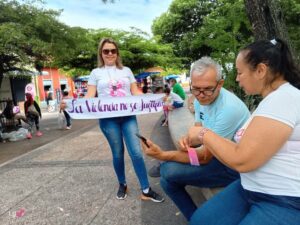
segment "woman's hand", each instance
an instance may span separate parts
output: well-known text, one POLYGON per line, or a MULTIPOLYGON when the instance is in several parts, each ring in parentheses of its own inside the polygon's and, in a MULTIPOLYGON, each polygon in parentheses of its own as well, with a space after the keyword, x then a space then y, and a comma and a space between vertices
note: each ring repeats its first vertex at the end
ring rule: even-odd
POLYGON ((181 137, 178 142, 179 146, 179 150, 184 151, 186 151, 187 153, 189 146, 190 148, 190 145, 188 135, 184 135, 186 136, 181 137))
POLYGON ((85 94, 85 98, 94 98, 96 95, 97 89, 96 85, 88 85, 88 90, 86 96, 85 94))
POLYGON ((189 147, 198 146, 201 144, 198 135, 201 129, 203 129, 203 127, 201 126, 192 126, 189 130, 187 135, 186 135, 179 139, 179 149, 183 151, 187 151, 189 147))
POLYGON ((145 154, 149 156, 157 159, 162 160, 162 156, 163 152, 160 147, 149 140, 147 138, 147 143, 149 146, 150 147, 145 146, 147 145, 141 141, 142 147, 143 150, 145 154))
POLYGON ((136 82, 133 83, 131 83, 130 88, 131 94, 134 95, 141 95, 144 93, 140 90, 139 89, 136 82))

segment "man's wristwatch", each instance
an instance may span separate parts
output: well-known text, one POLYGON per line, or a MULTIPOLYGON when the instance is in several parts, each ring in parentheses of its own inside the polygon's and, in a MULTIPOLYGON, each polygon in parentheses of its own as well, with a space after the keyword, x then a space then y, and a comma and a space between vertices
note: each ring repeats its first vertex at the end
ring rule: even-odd
POLYGON ((209 131, 209 129, 208 128, 205 128, 201 129, 198 135, 199 141, 200 139, 201 144, 203 144, 203 138, 205 133, 209 131))

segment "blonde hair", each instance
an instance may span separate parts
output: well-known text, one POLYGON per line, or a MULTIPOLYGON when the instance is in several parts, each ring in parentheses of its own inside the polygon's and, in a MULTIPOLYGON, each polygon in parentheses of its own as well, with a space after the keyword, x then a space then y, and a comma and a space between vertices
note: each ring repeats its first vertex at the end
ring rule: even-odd
POLYGON ((123 63, 122 65, 121 58, 119 53, 119 49, 117 43, 111 38, 103 38, 99 43, 97 57, 98 63, 98 67, 100 68, 105 66, 104 59, 103 61, 102 55, 102 51, 104 44, 108 43, 112 44, 116 47, 117 53, 116 66, 118 69, 122 69, 123 67, 123 63))

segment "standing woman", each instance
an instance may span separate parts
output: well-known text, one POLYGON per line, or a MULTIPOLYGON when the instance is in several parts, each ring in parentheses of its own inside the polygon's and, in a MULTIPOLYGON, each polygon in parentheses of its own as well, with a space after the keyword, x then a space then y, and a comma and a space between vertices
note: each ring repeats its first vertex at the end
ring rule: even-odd
MULTIPOLYGON (((155 192, 150 188, 147 176, 146 169, 139 141, 135 134, 139 132, 136 116, 132 116, 117 117, 111 118, 99 119, 99 125, 109 144, 112 152, 114 169, 118 179, 119 185, 119 189, 117 193, 117 199, 125 199, 127 196, 127 186, 125 174, 124 151, 124 141, 127 148, 136 174, 139 180, 142 192, 141 199, 144 200, 151 200, 155 202, 161 202, 165 199, 155 192)), ((98 53, 98 67, 92 71, 88 82, 88 87, 87 98, 95 97, 97 92, 97 97, 118 97, 136 95, 140 94, 133 74, 129 68, 122 65, 118 47, 116 42, 110 38, 103 38, 99 44, 98 53)))
POLYGON ((32 132, 34 124, 35 124, 36 128, 36 136, 38 136, 39 137, 43 135, 41 131, 40 130, 39 122, 39 118, 42 118, 42 116, 40 108, 36 101, 34 100, 32 95, 29 93, 27 93, 25 94, 26 100, 24 104, 25 113, 29 126, 29 131, 27 135, 27 138, 30 139, 32 138, 32 132))
POLYGON ((194 141, 207 147, 214 156, 226 165, 241 173, 241 180, 235 181, 195 211, 189 224, 222 225, 248 225, 252 224, 259 225, 300 225, 300 219, 300 86, 300 73, 292 58, 286 43, 279 39, 261 40, 253 43, 241 50, 236 59, 237 77, 236 79, 248 95, 260 94, 263 98, 249 120, 235 135, 236 144, 221 137, 206 128, 197 128, 189 133, 189 141, 194 141))

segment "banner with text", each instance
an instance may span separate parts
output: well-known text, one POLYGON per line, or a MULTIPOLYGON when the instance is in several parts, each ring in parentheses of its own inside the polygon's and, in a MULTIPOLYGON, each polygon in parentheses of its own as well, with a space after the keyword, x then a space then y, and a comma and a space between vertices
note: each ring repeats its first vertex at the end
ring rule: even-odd
POLYGON ((163 100, 164 94, 148 94, 146 95, 120 97, 93 98, 91 98, 66 99, 67 106, 66 110, 70 116, 74 119, 91 119, 108 118, 125 116, 152 113, 159 112, 163 110, 163 100))

